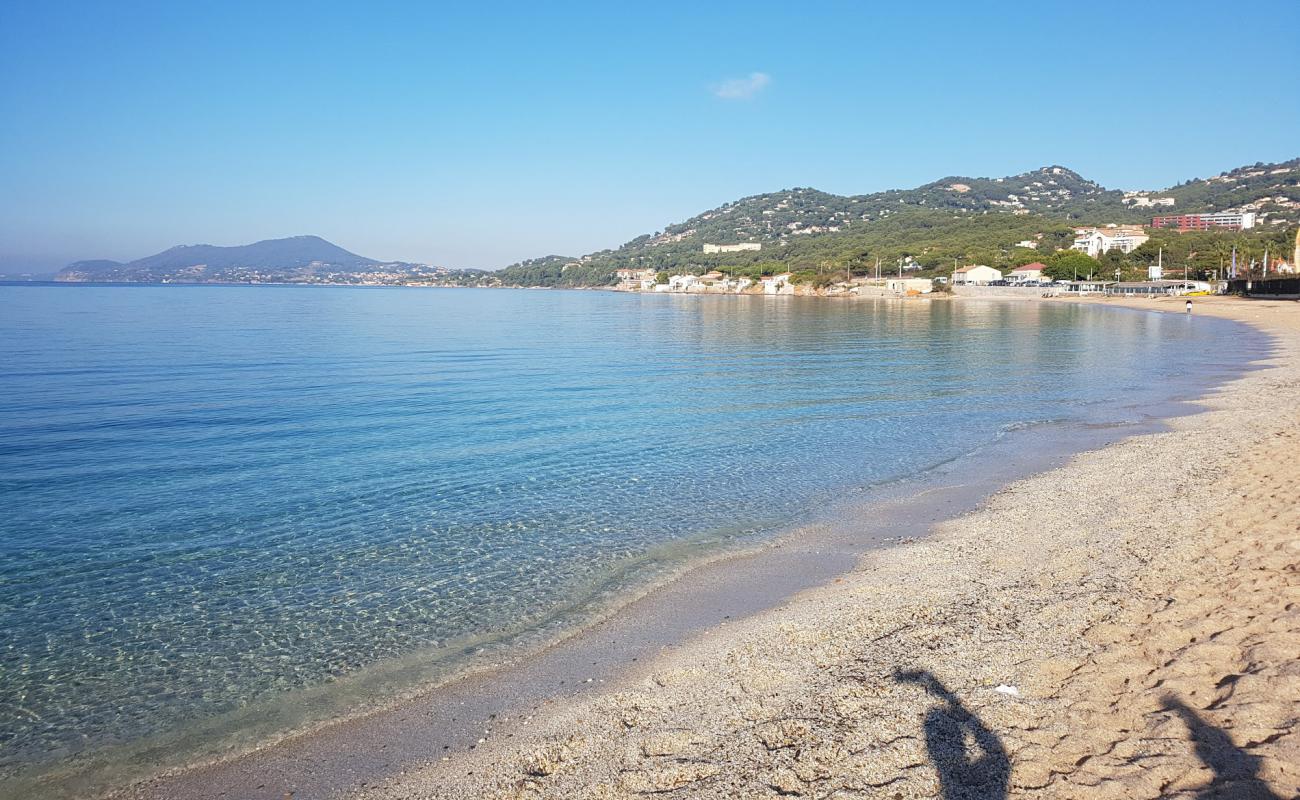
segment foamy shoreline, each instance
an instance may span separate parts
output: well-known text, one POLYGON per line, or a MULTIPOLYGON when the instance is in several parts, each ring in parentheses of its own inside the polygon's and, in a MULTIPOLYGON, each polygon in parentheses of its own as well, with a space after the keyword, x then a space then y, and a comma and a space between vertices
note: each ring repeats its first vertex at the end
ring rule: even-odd
MULTIPOLYGON (((992 778, 1009 771, 1012 793, 1095 794, 1084 769, 1068 766, 1093 744, 1116 743, 1075 737, 1069 717, 1095 698, 1065 677, 1115 650, 1093 641, 1111 616, 1133 611, 1135 601, 1170 591, 1157 585, 1160 570, 1191 569, 1199 553, 1198 522, 1223 511, 1204 501, 1195 481, 1215 463, 1229 468, 1249 441, 1268 439, 1262 430, 1228 425, 1233 409, 1254 408, 1269 398, 1286 403, 1284 374, 1295 375, 1296 303, 1197 302, 1198 312, 1239 318, 1281 311, 1291 323, 1289 346, 1278 320, 1253 321, 1279 338, 1278 367, 1249 375, 1213 396, 1210 412, 1174 422, 1172 432, 1140 437, 1073 458, 1067 466, 1012 483, 973 513, 941 523, 933 536, 872 553, 841 579, 749 617, 723 623, 640 662, 613 690, 596 688, 542 707, 527 719, 488 719, 477 747, 413 769, 401 753, 393 756, 401 771, 339 755, 338 762, 321 768, 364 774, 373 784, 360 796, 392 798, 493 796, 630 797, 652 792, 684 797, 774 796, 779 793, 854 796, 935 796, 938 777, 923 734, 925 716, 936 707, 919 683, 895 679, 899 669, 931 673, 1001 744, 1007 769, 984 763, 992 778), (1126 468, 1132 475, 1159 474, 1117 485, 1113 474, 1126 468), (1117 501, 1144 510, 1139 519, 1114 505, 1117 501), (1057 498, 1047 507, 1025 501, 1046 496, 1057 498), (1169 496, 1187 504, 1190 510, 1170 509, 1169 496), (994 689, 1014 685, 1020 697, 994 689), (1053 589, 1072 586, 1068 599, 1053 589)), ((1161 772, 1200 775, 1186 746, 1161 772)), ((263 786, 269 798, 296 790, 299 777, 285 767, 280 786, 263 786)), ((166 782, 137 788, 142 796, 172 795, 166 782)), ((1146 309, 1174 306, 1170 301, 1139 301, 1124 304, 1146 309)), ((1120 795, 1150 797, 1129 783, 1120 795)), ((429 741, 416 741, 412 752, 428 751, 429 741)), ((218 796, 202 790, 176 796, 218 796)))

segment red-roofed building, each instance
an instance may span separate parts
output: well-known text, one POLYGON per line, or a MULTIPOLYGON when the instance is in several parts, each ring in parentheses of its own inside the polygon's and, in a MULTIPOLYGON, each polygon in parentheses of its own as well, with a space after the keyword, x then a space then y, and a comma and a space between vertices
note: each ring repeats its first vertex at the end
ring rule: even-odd
POLYGON ((1007 276, 1009 281, 1013 283, 1025 283, 1042 281, 1046 265, 1038 262, 1034 262, 1014 269, 1007 276))

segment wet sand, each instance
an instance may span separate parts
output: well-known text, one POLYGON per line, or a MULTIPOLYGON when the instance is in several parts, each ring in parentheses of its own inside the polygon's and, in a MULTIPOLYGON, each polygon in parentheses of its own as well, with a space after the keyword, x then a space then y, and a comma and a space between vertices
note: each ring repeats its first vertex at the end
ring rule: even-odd
MULTIPOLYGON (((1198 301, 1196 311, 1250 321, 1278 337, 1272 368, 1248 375, 1210 397, 1205 411, 1108 446, 1134 429, 1062 432, 1031 455, 1008 442, 1003 458, 987 459, 972 482, 968 463, 935 472, 924 492, 882 492, 860 524, 817 526, 750 555, 714 562, 644 598, 611 619, 515 668, 484 672, 391 711, 336 725, 242 758, 135 787, 132 797, 598 797, 935 796, 946 786, 950 796, 1191 796, 1217 780, 1230 797, 1243 788, 1289 797, 1297 791, 1295 720, 1300 693, 1294 654, 1300 651, 1295 482, 1287 482, 1300 442, 1291 436, 1300 413, 1300 307, 1296 303, 1198 301)), ((1142 300, 1137 307, 1175 308, 1172 302, 1142 300)))

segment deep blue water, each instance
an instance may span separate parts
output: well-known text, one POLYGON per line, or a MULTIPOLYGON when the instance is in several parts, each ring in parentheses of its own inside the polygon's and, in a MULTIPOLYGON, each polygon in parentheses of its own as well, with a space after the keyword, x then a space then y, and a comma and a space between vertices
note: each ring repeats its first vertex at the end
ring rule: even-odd
POLYGON ((1225 322, 1060 304, 838 301, 801 298, 648 296, 583 292, 339 288, 0 286, 0 777, 42 760, 65 760, 109 745, 162 736, 416 653, 431 659, 479 640, 559 624, 572 604, 633 583, 684 553, 784 530, 848 490, 911 475, 987 444, 1013 426, 1126 419, 1160 397, 1192 391, 1233 360, 1243 333, 1225 322))

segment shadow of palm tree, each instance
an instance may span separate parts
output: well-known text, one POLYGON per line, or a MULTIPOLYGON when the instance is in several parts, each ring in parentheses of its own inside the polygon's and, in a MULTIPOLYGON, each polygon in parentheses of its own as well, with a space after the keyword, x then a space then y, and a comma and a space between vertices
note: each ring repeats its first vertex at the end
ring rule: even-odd
POLYGON ((1210 783, 1199 795, 1204 798, 1231 798, 1243 800, 1283 800, 1258 776, 1261 768, 1260 758, 1238 747, 1226 732, 1208 723, 1195 710, 1172 695, 1162 697, 1163 707, 1178 714, 1187 726, 1198 758, 1215 773, 1210 783))
POLYGON ((1007 797, 1010 766, 1005 749, 998 737, 946 687, 929 671, 896 671, 896 680, 919 684, 943 703, 927 712, 924 727, 927 749, 938 773, 943 800, 1000 800, 1007 797), (974 744, 977 752, 968 752, 968 737, 974 744))

